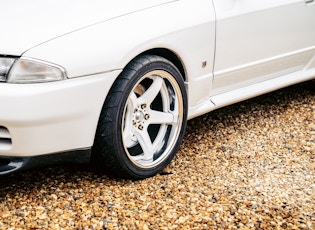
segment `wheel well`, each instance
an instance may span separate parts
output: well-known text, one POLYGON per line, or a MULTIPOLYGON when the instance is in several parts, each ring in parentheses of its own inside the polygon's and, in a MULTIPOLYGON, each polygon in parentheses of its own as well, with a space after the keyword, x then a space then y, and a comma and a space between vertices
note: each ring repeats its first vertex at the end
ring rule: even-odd
POLYGON ((186 76, 184 67, 181 61, 177 55, 171 51, 167 49, 161 48, 155 48, 157 49, 152 49, 145 52, 139 55, 146 54, 148 54, 157 55, 167 59, 171 62, 177 67, 181 74, 184 80, 186 80, 186 76))

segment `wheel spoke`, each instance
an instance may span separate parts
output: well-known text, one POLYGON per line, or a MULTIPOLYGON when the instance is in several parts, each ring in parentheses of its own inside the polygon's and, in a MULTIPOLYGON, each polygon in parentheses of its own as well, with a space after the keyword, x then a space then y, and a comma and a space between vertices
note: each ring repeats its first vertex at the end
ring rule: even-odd
POLYGON ((151 85, 139 99, 143 100, 144 103, 151 104, 157 96, 160 91, 164 81, 163 80, 161 77, 155 77, 153 83, 151 85))
POLYGON ((135 93, 133 92, 131 92, 128 99, 128 107, 132 107, 130 109, 130 111, 132 111, 137 107, 138 103, 138 99, 135 93))
POLYGON ((123 132, 123 140, 127 148, 129 148, 131 144, 130 143, 132 136, 132 131, 131 133, 130 128, 125 128, 123 132))
POLYGON ((126 147, 129 148, 134 146, 137 142, 137 140, 132 131, 132 130, 131 126, 130 128, 125 129, 123 133, 123 140, 125 144, 126 147))
POLYGON ((148 132, 144 130, 142 131, 138 130, 140 131, 136 131, 135 134, 141 147, 142 147, 143 152, 143 156, 142 159, 145 160, 151 160, 153 159, 154 151, 154 147, 152 143, 148 132))
POLYGON ((170 124, 177 123, 178 120, 176 116, 169 112, 162 112, 154 110, 151 110, 150 113, 150 121, 149 119, 150 124, 170 124))
POLYGON ((133 95, 136 96, 132 93, 131 93, 129 98, 128 99, 125 114, 123 132, 123 140, 127 148, 131 147, 136 144, 134 143, 136 142, 131 139, 134 137, 133 131, 132 120, 132 116, 134 108, 134 105, 135 101, 133 95))
POLYGON ((148 160, 146 159, 145 158, 144 154, 140 154, 142 155, 132 156, 133 160, 137 161, 139 163, 146 164, 151 163, 153 162, 153 158, 148 160))

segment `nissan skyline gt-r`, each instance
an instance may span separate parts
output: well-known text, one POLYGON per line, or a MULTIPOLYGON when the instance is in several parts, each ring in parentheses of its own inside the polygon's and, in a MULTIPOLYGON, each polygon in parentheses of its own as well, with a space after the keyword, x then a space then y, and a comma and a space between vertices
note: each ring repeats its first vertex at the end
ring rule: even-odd
POLYGON ((0 66, 0 174, 6 174, 40 164, 44 165, 64 161, 90 163, 96 167, 119 176, 140 179, 152 176, 162 171, 170 162, 180 146, 188 120, 216 109, 287 86, 315 78, 315 0, 118 0, 112 1, 88 0, 4 0, 1 5, 0 66))

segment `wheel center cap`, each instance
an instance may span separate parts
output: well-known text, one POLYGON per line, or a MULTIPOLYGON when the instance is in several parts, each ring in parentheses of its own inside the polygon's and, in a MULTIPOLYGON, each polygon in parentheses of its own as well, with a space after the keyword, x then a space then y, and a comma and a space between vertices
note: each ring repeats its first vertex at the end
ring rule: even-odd
POLYGON ((143 112, 141 111, 137 111, 135 114, 135 119, 139 122, 143 121, 145 117, 143 112))

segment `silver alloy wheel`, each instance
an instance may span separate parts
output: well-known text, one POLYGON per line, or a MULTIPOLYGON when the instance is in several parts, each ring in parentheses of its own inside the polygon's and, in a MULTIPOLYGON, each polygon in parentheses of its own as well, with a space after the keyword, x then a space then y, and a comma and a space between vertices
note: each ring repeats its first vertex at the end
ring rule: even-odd
POLYGON ((183 101, 181 91, 174 77, 169 73, 163 70, 153 70, 142 77, 135 85, 129 96, 124 110, 122 130, 122 136, 123 143, 127 156, 134 164, 140 168, 152 168, 158 165, 169 156, 176 143, 182 127, 183 119, 183 101))

